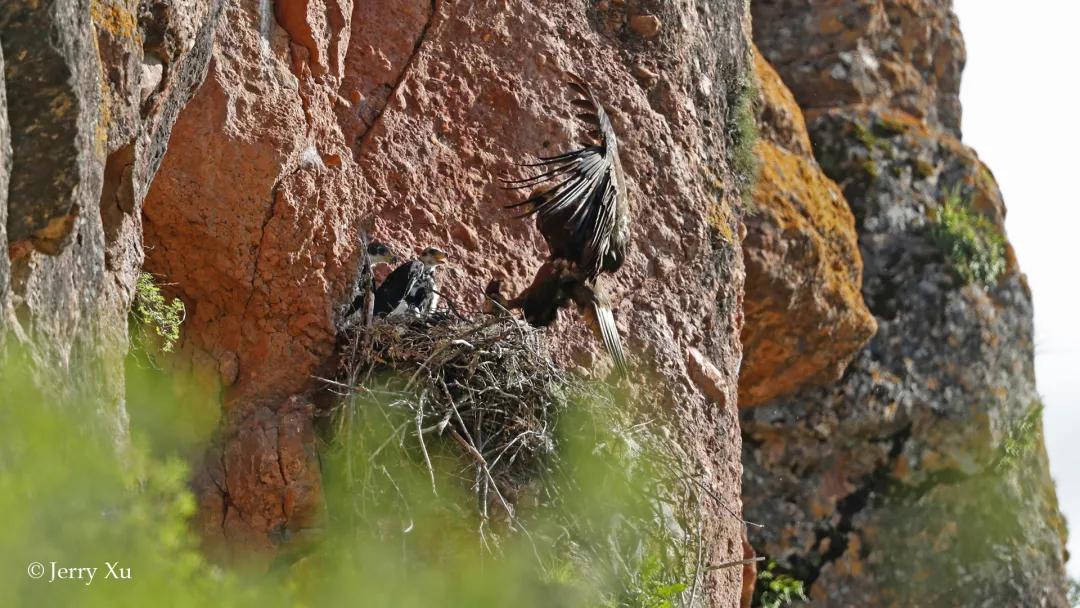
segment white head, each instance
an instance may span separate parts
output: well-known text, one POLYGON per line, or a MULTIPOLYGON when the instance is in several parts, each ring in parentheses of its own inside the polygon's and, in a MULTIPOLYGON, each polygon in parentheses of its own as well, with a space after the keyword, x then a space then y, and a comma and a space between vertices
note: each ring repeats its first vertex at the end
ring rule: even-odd
POLYGON ((433 247, 428 247, 421 252, 419 259, 429 268, 435 268, 446 263, 448 259, 448 254, 440 249, 433 247))

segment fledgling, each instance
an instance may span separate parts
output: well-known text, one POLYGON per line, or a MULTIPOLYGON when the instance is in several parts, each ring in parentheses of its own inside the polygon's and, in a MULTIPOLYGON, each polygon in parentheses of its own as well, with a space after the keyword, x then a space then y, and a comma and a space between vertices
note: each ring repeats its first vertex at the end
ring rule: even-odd
POLYGON ((366 294, 372 294, 376 291, 374 271, 380 265, 390 265, 398 263, 399 259, 389 246, 379 241, 372 241, 367 246, 361 263, 353 299, 343 318, 348 319, 359 310, 365 309, 364 302, 366 294))
POLYGON ((436 272, 439 268, 447 262, 449 254, 435 247, 428 247, 422 251, 419 257, 396 268, 378 288, 375 293, 374 316, 396 316, 411 312, 424 316, 434 311, 439 301, 436 272))

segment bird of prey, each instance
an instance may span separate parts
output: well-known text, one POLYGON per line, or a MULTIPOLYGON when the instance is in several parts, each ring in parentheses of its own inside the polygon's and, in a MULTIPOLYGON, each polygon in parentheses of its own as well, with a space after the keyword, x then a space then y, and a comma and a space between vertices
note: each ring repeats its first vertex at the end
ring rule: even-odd
POLYGON ((447 261, 448 253, 433 247, 428 247, 422 251, 418 259, 402 264, 387 277, 375 292, 374 315, 379 316, 396 316, 409 312, 426 315, 434 311, 438 303, 439 295, 437 291, 436 270, 447 261))
MULTIPOLYGON (((589 126, 591 141, 574 150, 554 156, 539 158, 540 162, 524 165, 538 170, 539 174, 517 180, 503 180, 509 189, 541 188, 523 201, 507 206, 525 209, 519 217, 536 216, 536 225, 549 247, 549 258, 539 270, 530 286, 516 298, 505 302, 508 308, 521 308, 528 323, 545 327, 555 321, 559 309, 574 301, 611 356, 621 375, 626 375, 626 362, 606 289, 600 280, 603 273, 615 273, 624 263, 630 236, 630 211, 626 191, 626 181, 619 157, 616 135, 606 111, 580 78, 573 75, 567 85, 577 96, 571 102, 580 112, 575 115, 589 126)), ((502 303, 496 284, 488 287, 488 296, 502 303)))
MULTIPOLYGON (((362 258, 353 300, 346 312, 344 318, 349 319, 359 310, 369 311, 364 319, 371 319, 371 301, 365 306, 365 299, 372 300, 369 296, 375 292, 375 282, 374 269, 381 264, 389 265, 398 263, 399 259, 386 244, 378 241, 370 241, 364 248, 364 253, 362 258)), ((361 236, 361 244, 367 242, 366 234, 361 236)))

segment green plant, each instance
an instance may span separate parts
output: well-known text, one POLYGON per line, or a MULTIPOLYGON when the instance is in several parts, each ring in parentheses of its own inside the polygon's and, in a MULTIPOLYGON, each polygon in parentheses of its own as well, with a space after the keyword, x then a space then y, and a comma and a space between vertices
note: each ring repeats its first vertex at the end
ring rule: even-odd
POLYGON ((689 586, 683 582, 672 582, 670 570, 659 557, 658 552, 649 553, 642 561, 639 576, 641 587, 633 605, 643 608, 672 608, 689 586))
POLYGON ((759 169, 755 149, 759 136, 759 130, 757 122, 757 108, 760 92, 758 80, 752 69, 748 69, 747 73, 739 87, 734 100, 730 105, 727 121, 729 144, 728 162, 734 175, 740 199, 745 209, 752 210, 752 193, 758 178, 759 169))
POLYGON ((180 336, 180 328, 186 316, 186 310, 183 302, 177 298, 169 300, 161 293, 160 287, 151 273, 142 272, 137 279, 134 299, 130 315, 136 326, 139 340, 144 349, 151 331, 157 336, 158 346, 161 352, 171 352, 180 336))
MULTIPOLYGON (((566 395, 568 414, 552 421, 554 457, 539 461, 536 480, 520 487, 519 501, 533 504, 519 513, 512 527, 489 492, 489 518, 479 516, 474 460, 465 456, 446 431, 425 433, 439 489, 436 495, 414 437, 397 435, 401 422, 414 429, 415 419, 398 408, 380 409, 364 396, 352 434, 338 438, 354 449, 322 449, 327 516, 318 541, 279 561, 268 574, 210 565, 201 555, 189 521, 197 504, 189 488, 190 472, 181 457, 190 437, 161 438, 175 426, 155 423, 148 434, 139 417, 132 416, 133 446, 118 454, 113 439, 87 431, 85 422, 37 393, 30 373, 0 360, 0 507, 7 523, 0 530, 0 604, 7 606, 145 606, 165 598, 174 607, 396 606, 498 607, 587 606, 664 607, 690 605, 699 539, 695 534, 673 535, 673 509, 684 503, 696 513, 693 501, 682 499, 691 486, 666 469, 676 454, 653 454, 651 426, 630 416, 625 402, 578 392, 566 395), (28 563, 100 568, 94 581, 48 581, 27 576, 28 563), (105 580, 106 561, 131 569, 131 580, 105 580)), ((191 411, 192 399, 169 388, 178 381, 172 374, 142 368, 143 379, 130 385, 128 399, 177 414, 156 414, 170 421, 191 411)), ((510 459, 514 450, 482 450, 491 463, 503 452, 510 459)), ((693 521, 683 529, 699 530, 693 521)))
POLYGON ((875 124, 875 128, 880 132, 888 136, 892 136, 905 133, 908 129, 907 125, 893 117, 879 117, 875 124))
POLYGON ((1004 236, 989 218, 971 209, 969 204, 961 195, 959 188, 955 188, 948 194, 932 220, 930 233, 957 275, 967 284, 979 284, 985 287, 992 286, 1006 269, 1004 236))
POLYGON ((756 587, 758 605, 762 608, 780 608, 797 600, 802 601, 809 601, 804 591, 804 582, 788 575, 777 572, 778 566, 775 561, 770 560, 765 569, 758 573, 757 588, 756 587))
POLYGON ((998 471, 1004 471, 1016 466, 1024 455, 1028 453, 1038 442, 1040 424, 1044 407, 1042 403, 1034 403, 1010 432, 1000 447, 997 461, 995 466, 998 471))
POLYGON ((879 146, 880 142, 877 136, 872 133, 870 129, 864 124, 860 122, 854 122, 854 132, 855 136, 867 149, 871 150, 879 146))

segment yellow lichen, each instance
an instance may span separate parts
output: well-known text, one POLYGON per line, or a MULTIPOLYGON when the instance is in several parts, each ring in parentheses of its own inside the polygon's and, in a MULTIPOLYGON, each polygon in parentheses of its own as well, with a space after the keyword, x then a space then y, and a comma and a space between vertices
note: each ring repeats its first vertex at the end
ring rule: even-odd
POLYGON ((138 37, 138 29, 136 17, 124 7, 108 0, 93 0, 91 4, 91 16, 94 23, 97 27, 119 37, 134 38, 138 37))

